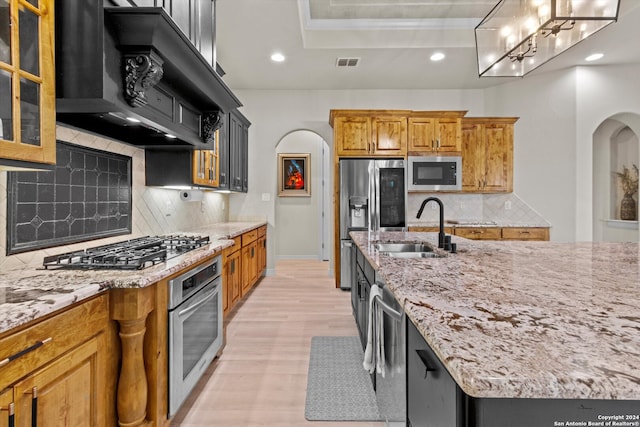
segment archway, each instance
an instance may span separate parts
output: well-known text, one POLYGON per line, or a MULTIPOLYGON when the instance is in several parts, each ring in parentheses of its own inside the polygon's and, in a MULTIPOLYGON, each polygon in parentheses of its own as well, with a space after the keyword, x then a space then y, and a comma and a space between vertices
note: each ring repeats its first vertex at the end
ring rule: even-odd
MULTIPOLYGON (((640 115, 631 113, 621 113, 608 118, 599 125, 593 135, 593 241, 640 241, 637 217, 633 220, 622 219, 620 215, 620 209, 622 196, 620 182, 616 173, 628 168, 633 172, 633 167, 640 165, 640 146, 639 142, 640 128, 640 115)), ((639 195, 635 193, 636 211, 639 195)))
POLYGON ((275 244, 276 259, 309 259, 330 260, 331 256, 332 241, 331 224, 332 219, 331 198, 331 152, 328 144, 318 133, 304 129, 293 131, 282 137, 276 146, 276 156, 281 153, 298 154, 310 154, 310 168, 311 194, 307 197, 286 197, 278 196, 278 190, 276 187, 275 218, 275 244))

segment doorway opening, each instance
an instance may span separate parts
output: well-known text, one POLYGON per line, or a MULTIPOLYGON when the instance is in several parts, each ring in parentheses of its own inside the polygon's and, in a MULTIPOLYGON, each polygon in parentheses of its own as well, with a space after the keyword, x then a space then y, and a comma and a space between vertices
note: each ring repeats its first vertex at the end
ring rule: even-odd
POLYGON ((332 239, 331 226, 332 222, 332 195, 330 190, 332 186, 331 172, 331 150, 328 143, 316 132, 308 130, 295 130, 285 135, 276 146, 276 154, 309 154, 310 195, 304 196, 289 197, 282 195, 277 197, 275 204, 275 227, 276 259, 317 259, 323 261, 329 261, 331 257, 332 239))

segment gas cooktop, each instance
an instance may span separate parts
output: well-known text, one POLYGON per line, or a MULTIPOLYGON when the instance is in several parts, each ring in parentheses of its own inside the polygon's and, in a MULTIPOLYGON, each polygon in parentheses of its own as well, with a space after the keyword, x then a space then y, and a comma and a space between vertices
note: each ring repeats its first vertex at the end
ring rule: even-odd
POLYGON ((44 268, 108 269, 142 269, 165 261, 169 259, 205 245, 209 242, 209 236, 166 235, 164 236, 147 236, 92 248, 45 257, 43 262, 44 268))

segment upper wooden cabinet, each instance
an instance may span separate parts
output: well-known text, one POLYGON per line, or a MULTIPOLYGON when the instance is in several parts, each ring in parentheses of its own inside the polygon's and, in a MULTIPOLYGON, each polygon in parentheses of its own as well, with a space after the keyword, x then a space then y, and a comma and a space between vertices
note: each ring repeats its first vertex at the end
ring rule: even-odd
POLYGON ((488 193, 513 192, 513 129, 516 118, 463 118, 462 123, 462 192, 488 193))
POLYGON ((406 157, 408 153, 415 152, 422 153, 461 152, 461 119, 467 111, 422 111, 400 110, 331 110, 330 117, 330 123, 334 130, 334 143, 337 157, 406 157))
POLYGON ((453 111, 449 112, 445 111, 434 111, 430 112, 414 112, 408 120, 408 152, 428 153, 449 152, 461 152, 461 119, 466 112, 464 111, 453 111))
POLYGON ((0 94, 0 169, 25 168, 37 168, 41 164, 54 165, 56 152, 55 123, 54 30, 54 0, 41 0, 37 2, 30 2, 15 0, 5 0, 0 5, 0 94))
POLYGON ((334 142, 337 157, 405 157, 407 150, 407 133, 408 111, 376 110, 332 110, 330 116, 330 123, 334 130, 334 142))

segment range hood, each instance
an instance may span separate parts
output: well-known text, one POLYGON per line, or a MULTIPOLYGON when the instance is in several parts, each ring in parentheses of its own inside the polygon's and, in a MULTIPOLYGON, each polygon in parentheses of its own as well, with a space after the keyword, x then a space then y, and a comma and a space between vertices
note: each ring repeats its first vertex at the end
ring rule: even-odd
POLYGON ((84 130, 142 147, 205 149, 212 147, 215 130, 220 126, 222 115, 242 105, 212 67, 161 7, 104 7, 103 0, 66 0, 56 4, 56 97, 57 121, 84 130))

